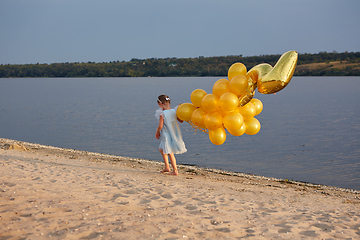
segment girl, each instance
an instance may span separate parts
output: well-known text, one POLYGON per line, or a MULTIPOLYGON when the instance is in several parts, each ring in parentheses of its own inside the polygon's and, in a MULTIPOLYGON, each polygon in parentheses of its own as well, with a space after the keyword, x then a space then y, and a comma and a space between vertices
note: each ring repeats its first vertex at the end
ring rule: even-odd
POLYGON ((156 111, 155 116, 159 120, 159 124, 157 128, 155 137, 161 140, 159 147, 160 152, 164 161, 165 165, 164 169, 160 172, 165 173, 167 172, 171 175, 178 175, 178 172, 176 164, 176 159, 174 154, 181 154, 186 152, 187 150, 183 141, 180 129, 178 125, 177 121, 183 122, 177 118, 176 114, 176 110, 170 108, 170 98, 166 95, 160 95, 157 100, 157 102, 160 108, 156 111), (168 160, 168 155, 170 158, 170 160, 173 170, 171 173, 168 160))

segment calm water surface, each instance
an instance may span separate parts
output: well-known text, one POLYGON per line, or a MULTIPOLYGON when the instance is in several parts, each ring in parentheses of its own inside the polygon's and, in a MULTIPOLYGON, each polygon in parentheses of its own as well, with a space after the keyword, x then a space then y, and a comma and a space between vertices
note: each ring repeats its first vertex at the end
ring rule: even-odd
MULTIPOLYGON (((177 156, 178 163, 210 167, 233 171, 355 189, 360 191, 360 77, 294 77, 289 85, 283 90, 274 95, 264 95, 257 92, 255 96, 263 102, 264 108, 261 114, 257 116, 262 126, 260 132, 253 136, 244 135, 240 137, 228 136, 226 142, 220 146, 212 145, 207 134, 200 132, 195 133, 188 123, 180 124, 188 152, 177 156)), ((162 161, 158 149, 158 141, 155 137, 155 130, 158 123, 153 115, 157 107, 156 99, 159 94, 166 93, 171 97, 173 107, 182 102, 189 102, 191 92, 198 87, 210 93, 213 83, 220 77, 208 77, 204 78, 122 78, 0 79, 0 137, 61 147, 162 161)))

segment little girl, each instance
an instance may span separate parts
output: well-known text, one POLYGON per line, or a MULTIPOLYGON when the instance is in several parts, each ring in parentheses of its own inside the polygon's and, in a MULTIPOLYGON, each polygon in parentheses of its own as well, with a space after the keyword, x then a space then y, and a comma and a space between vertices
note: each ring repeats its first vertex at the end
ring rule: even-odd
POLYGON ((162 140, 161 141, 159 146, 159 150, 163 158, 165 164, 165 168, 160 172, 164 173, 169 172, 170 175, 178 175, 178 172, 176 164, 176 159, 174 154, 181 154, 186 152, 187 150, 183 141, 180 129, 177 121, 183 122, 177 118, 176 114, 176 110, 170 108, 170 98, 166 95, 160 95, 157 100, 157 102, 160 108, 156 111, 155 116, 159 120, 159 124, 157 128, 155 137, 162 140), (168 160, 168 156, 170 157, 170 161, 173 169, 171 173, 168 160))

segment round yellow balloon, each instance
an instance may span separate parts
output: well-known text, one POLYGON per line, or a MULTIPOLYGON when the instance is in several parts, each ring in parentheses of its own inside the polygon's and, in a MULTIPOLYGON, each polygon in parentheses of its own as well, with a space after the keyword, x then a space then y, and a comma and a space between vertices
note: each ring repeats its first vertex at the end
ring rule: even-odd
POLYGON ((192 103, 197 107, 201 107, 201 103, 203 98, 207 93, 202 89, 195 89, 191 94, 190 98, 192 103))
POLYGON ((234 136, 240 136, 244 134, 246 130, 246 126, 244 122, 243 125, 238 129, 233 130, 227 129, 230 134, 234 136))
POLYGON ((221 127, 223 122, 222 117, 219 112, 211 112, 206 115, 204 121, 206 128, 210 130, 214 130, 221 127))
POLYGON ((202 104, 201 104, 203 109, 207 112, 211 112, 216 111, 219 107, 219 99, 216 95, 212 94, 208 94, 204 96, 202 100, 202 104))
POLYGON ((253 103, 250 102, 248 103, 244 106, 243 107, 239 107, 236 109, 238 113, 239 112, 244 118, 244 119, 253 118, 256 114, 256 109, 253 103))
POLYGON ((216 95, 216 96, 220 98, 223 94, 229 91, 229 81, 226 79, 220 79, 216 81, 213 86, 212 93, 216 95))
POLYGON ((209 130, 209 138, 212 143, 216 145, 220 145, 224 143, 226 139, 226 133, 224 129, 223 128, 219 128, 214 130, 209 130))
POLYGON ((206 113, 205 112, 202 108, 199 108, 195 109, 192 115, 191 119, 192 123, 193 123, 197 126, 204 128, 205 128, 204 120, 205 118, 206 113))
POLYGON ((229 90, 238 96, 239 96, 245 92, 247 91, 248 87, 248 81, 245 76, 241 75, 239 75, 232 78, 229 83, 229 90))
POLYGON ((224 116, 223 121, 225 128, 229 131, 235 131, 242 127, 244 120, 242 115, 235 111, 229 113, 224 116))
POLYGON ((257 115, 261 113, 263 109, 263 105, 261 101, 258 99, 253 98, 250 102, 251 103, 255 106, 256 112, 255 116, 256 115, 257 115))
POLYGON ((219 100, 219 104, 220 108, 224 110, 225 111, 234 111, 237 107, 239 103, 239 99, 238 98, 234 93, 230 92, 226 92, 221 96, 219 100))
POLYGON ((216 112, 220 114, 222 116, 220 117, 225 117, 226 114, 230 112, 228 111, 224 111, 223 109, 219 108, 216 112))
POLYGON ((191 117, 193 113, 196 108, 192 103, 183 103, 179 105, 176 112, 178 118, 183 121, 187 121, 191 120, 191 117))
POLYGON ((253 135, 257 134, 260 130, 261 126, 260 122, 255 118, 250 118, 252 119, 245 119, 244 124, 245 122, 246 128, 245 133, 248 135, 253 135))
POLYGON ((246 75, 247 71, 246 66, 244 64, 240 63, 234 63, 233 66, 232 64, 228 70, 228 79, 230 80, 234 77, 240 75, 246 75))

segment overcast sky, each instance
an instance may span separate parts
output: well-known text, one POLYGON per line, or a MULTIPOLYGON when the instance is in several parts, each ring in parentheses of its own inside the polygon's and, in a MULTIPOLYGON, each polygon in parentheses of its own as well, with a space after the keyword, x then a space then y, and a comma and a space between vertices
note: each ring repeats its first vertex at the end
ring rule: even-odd
POLYGON ((134 58, 144 59, 149 58, 165 58, 169 57, 184 58, 236 55, 253 56, 271 54, 280 54, 293 49, 301 53, 317 53, 321 51, 332 52, 360 52, 360 0, 354 0, 188 0, 0 0, 0 64, 56 63, 65 62, 95 62, 128 61, 134 58))

